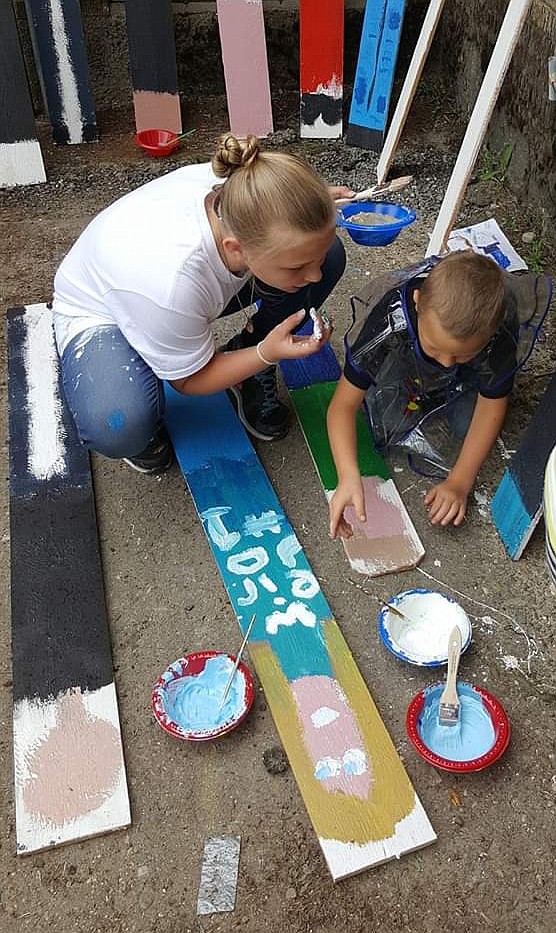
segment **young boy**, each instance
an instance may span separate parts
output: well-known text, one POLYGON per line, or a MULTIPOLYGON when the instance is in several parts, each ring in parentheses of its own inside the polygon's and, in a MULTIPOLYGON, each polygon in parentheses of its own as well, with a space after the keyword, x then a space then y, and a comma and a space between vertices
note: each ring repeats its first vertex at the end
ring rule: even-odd
POLYGON ((430 490, 424 500, 432 524, 460 526, 465 516, 467 499, 480 468, 488 456, 503 426, 515 372, 519 326, 516 304, 507 291, 503 273, 492 259, 467 251, 452 254, 438 261, 427 274, 407 278, 376 301, 350 343, 346 339, 346 364, 328 411, 328 432, 338 475, 338 486, 330 502, 330 537, 350 537, 353 531, 344 516, 345 506, 353 506, 361 521, 365 520, 364 497, 357 460, 355 416, 365 396, 375 438, 383 451, 401 442, 432 413, 445 410, 454 433, 464 440, 458 457, 445 479, 430 490))

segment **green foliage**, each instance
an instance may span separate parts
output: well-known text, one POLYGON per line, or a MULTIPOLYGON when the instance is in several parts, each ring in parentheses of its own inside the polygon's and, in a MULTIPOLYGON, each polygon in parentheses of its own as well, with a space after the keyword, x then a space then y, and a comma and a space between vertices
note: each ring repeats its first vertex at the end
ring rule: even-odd
POLYGON ((525 261, 531 271, 537 274, 543 273, 547 258, 547 253, 548 245, 543 235, 539 235, 533 240, 524 256, 525 261))
POLYGON ((494 151, 488 148, 485 150, 482 165, 479 171, 479 178, 484 181, 494 181, 501 184, 505 183, 509 167, 513 153, 513 144, 508 142, 498 151, 494 151))

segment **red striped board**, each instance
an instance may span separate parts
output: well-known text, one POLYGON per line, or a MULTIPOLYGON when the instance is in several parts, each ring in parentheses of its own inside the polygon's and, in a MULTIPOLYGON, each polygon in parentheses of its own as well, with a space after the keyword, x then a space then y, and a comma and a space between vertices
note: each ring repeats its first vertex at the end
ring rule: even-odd
POLYGON ((339 138, 342 134, 344 16, 344 0, 300 0, 299 9, 300 55, 300 134, 302 138, 339 138))
POLYGON ((252 134, 263 138, 273 132, 273 121, 262 0, 217 0, 217 11, 226 89, 230 128, 233 134, 240 138, 252 134))
POLYGON ((137 133, 149 129, 162 129, 178 133, 182 132, 182 124, 177 72, 173 15, 173 6, 171 0, 129 0, 125 3, 130 67, 133 91, 133 100, 137 133))
POLYGON ((46 182, 46 175, 40 145, 37 139, 33 112, 12 4, 8 3, 0 3, 0 187, 8 187, 46 182))
POLYGON ((75 144, 97 140, 98 136, 95 110, 90 86, 87 56, 79 0, 26 0, 37 63, 54 141, 59 144, 75 144))
POLYGON ((130 826, 130 811, 105 605, 89 457, 77 438, 73 421, 63 399, 51 314, 44 303, 8 311, 11 577, 14 759, 17 853, 26 854, 130 826))

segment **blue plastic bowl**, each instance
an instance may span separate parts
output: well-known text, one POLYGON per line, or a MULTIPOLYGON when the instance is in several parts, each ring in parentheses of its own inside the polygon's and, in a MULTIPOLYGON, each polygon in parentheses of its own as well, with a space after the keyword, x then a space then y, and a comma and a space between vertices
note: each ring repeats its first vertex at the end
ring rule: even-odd
POLYGON ((360 245, 369 246, 380 246, 389 244, 394 241, 402 229, 415 221, 416 215, 414 211, 397 203, 378 201, 351 203, 339 209, 337 215, 337 226, 345 229, 353 241, 360 245), (387 224, 366 225, 350 222, 349 217, 361 213, 368 213, 385 216, 393 219, 387 224))

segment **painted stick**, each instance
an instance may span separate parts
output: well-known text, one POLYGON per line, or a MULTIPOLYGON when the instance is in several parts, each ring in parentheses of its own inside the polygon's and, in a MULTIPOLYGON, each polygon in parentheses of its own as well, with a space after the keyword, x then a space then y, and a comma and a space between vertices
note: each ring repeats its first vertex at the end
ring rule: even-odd
POLYGON ((461 204, 503 82, 531 4, 531 0, 510 0, 501 28, 470 119, 463 140, 426 252, 425 256, 438 255, 445 251, 448 237, 456 221, 461 204))
POLYGON ((61 144, 74 144, 93 141, 98 138, 95 110, 90 85, 87 56, 79 0, 25 0, 41 84, 52 128, 54 142, 61 144))
POLYGON ((273 132, 272 110, 262 0, 217 0, 217 11, 231 132, 240 138, 251 134, 264 138, 273 132))
POLYGON ((300 73, 300 134, 302 138, 339 138, 342 134, 343 80, 344 0, 304 0, 300 0, 299 11, 300 73))
POLYGON ((149 129, 162 129, 181 134, 182 125, 178 84, 173 19, 173 8, 171 0, 125 0, 131 78, 133 89, 133 100, 137 132, 149 129))
POLYGON ((46 177, 40 145, 37 139, 34 117, 12 4, 8 3, 0 3, 0 187, 6 187, 46 182, 46 177))

